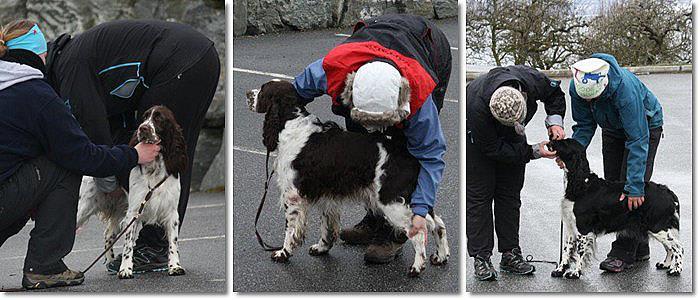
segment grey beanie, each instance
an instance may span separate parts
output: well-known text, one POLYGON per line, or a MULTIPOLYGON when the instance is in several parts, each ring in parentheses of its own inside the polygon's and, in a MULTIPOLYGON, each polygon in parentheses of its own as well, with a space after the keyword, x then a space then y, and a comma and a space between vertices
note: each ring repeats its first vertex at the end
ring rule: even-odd
POLYGON ((525 119, 527 114, 527 104, 524 95, 517 89, 507 86, 503 86, 496 89, 496 91, 492 94, 489 105, 491 113, 500 123, 506 126, 514 127, 517 134, 525 136, 525 129, 522 123, 525 119))

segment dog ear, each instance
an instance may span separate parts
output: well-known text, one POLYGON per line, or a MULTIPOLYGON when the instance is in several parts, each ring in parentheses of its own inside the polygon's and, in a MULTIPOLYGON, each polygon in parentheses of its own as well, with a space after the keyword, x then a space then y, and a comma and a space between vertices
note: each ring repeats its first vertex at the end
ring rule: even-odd
POLYGON ((277 149, 278 139, 279 134, 281 131, 283 126, 282 119, 280 112, 280 105, 276 103, 271 102, 270 105, 266 111, 265 118, 263 126, 263 143, 268 151, 272 152, 277 149))
POLYGON ((161 138, 161 141, 165 141, 167 145, 161 145, 161 151, 164 158, 164 162, 167 172, 177 177, 185 171, 186 171, 188 165, 187 146, 181 128, 171 115, 166 123, 162 126, 166 127, 163 134, 165 136, 161 138))

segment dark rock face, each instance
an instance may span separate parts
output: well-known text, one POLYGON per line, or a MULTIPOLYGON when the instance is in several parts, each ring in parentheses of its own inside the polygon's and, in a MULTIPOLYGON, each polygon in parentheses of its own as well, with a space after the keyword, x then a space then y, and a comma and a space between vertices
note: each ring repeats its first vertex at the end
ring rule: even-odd
POLYGON ((297 0, 293 1, 285 0, 234 0, 234 35, 239 36, 244 34, 253 35, 290 30, 302 30, 346 26, 352 25, 360 20, 389 13, 405 13, 419 15, 428 18, 441 18, 454 17, 458 15, 457 0, 297 0), (247 20, 245 33, 242 29, 244 19, 247 20), (237 31, 236 26, 241 26, 237 31))
MULTIPOLYGON (((78 33, 104 22, 123 19, 151 18, 184 23, 192 26, 214 41, 222 65, 219 84, 217 91, 206 117, 204 128, 200 136, 194 160, 192 188, 197 190, 203 177, 209 170, 211 164, 217 154, 223 151, 223 137, 225 113, 225 93, 226 17, 224 0, 32 0, 0 0, 0 22, 7 23, 14 19, 27 18, 38 22, 49 41, 65 32, 78 33)), ((224 176, 220 178, 211 178, 209 185, 224 186, 224 176)))

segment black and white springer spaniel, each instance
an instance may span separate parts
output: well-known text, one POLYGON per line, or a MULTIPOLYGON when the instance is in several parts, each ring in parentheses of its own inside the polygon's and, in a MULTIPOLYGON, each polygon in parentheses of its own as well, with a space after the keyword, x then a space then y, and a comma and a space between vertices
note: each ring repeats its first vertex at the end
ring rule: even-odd
POLYGON ((549 145, 550 150, 554 150, 566 166, 566 174, 567 184, 564 197, 561 204, 562 217, 566 234, 562 252, 563 256, 559 266, 550 274, 554 277, 578 278, 595 253, 595 245, 596 237, 608 233, 614 233, 640 240, 650 236, 660 242, 666 250, 666 256, 664 260, 656 264, 657 269, 667 269, 667 275, 678 276, 682 270, 683 248, 679 239, 679 204, 677 196, 666 186, 648 181, 645 188, 645 201, 642 206, 632 211, 628 210, 627 201, 618 201, 626 183, 606 181, 590 171, 585 150, 579 143, 571 139, 558 141, 551 141, 549 145))
MULTIPOLYGON (((98 191, 93 178, 84 176, 81 187, 78 208, 77 228, 82 227, 92 215, 98 215, 107 225, 105 232, 105 248, 116 241, 114 240, 122 229, 137 213, 148 192, 165 179, 161 185, 155 189, 150 200, 146 204, 142 213, 126 234, 121 265, 118 274, 119 279, 133 278, 133 254, 134 244, 143 225, 157 224, 164 228, 169 243, 168 274, 172 276, 183 275, 185 271, 180 264, 177 239, 178 237, 179 215, 177 210, 181 191, 180 176, 187 166, 186 146, 181 128, 176 121, 173 113, 166 106, 155 106, 144 112, 143 121, 133 136, 130 145, 134 146, 140 142, 161 145, 161 151, 157 158, 151 163, 134 167, 130 173, 128 199, 126 195, 120 199, 108 199, 105 194, 98 191)), ((106 262, 114 261, 114 253, 110 250, 106 255, 106 262)))
MULTIPOLYGON (((272 261, 287 262, 295 248, 303 243, 305 237, 308 212, 310 206, 318 207, 322 213, 321 226, 321 236, 318 242, 310 247, 309 253, 314 256, 327 254, 338 238, 340 227, 340 214, 343 204, 359 203, 376 213, 384 216, 397 232, 407 232, 411 226, 412 212, 410 208, 410 198, 415 188, 420 167, 419 163, 407 150, 405 144, 391 139, 381 134, 363 134, 345 131, 333 122, 322 122, 297 102, 297 94, 292 84, 285 81, 273 80, 263 85, 260 89, 247 92, 249 107, 252 111, 265 114, 263 129, 263 143, 270 152, 277 150, 277 159, 274 167, 278 175, 277 182, 281 194, 280 201, 285 210, 286 226, 283 249, 273 252, 272 261)), ((429 260, 435 265, 445 264, 449 257, 449 252, 445 224, 432 210, 426 217, 428 231, 432 232, 437 245, 437 251, 429 260)), ((415 253, 414 262, 408 275, 416 276, 425 269, 426 260, 425 233, 418 233, 411 240, 415 253)))

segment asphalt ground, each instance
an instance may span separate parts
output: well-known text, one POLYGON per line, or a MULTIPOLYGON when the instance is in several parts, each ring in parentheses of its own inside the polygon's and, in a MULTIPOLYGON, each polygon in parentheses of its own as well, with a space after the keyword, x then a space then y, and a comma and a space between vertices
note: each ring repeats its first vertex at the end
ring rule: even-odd
MULTIPOLYGON (((253 224, 256 210, 263 191, 265 154, 261 140, 263 117, 248 110, 245 101, 245 91, 255 88, 274 78, 288 79, 299 73, 310 63, 322 57, 345 38, 342 34, 350 34, 351 28, 342 29, 284 33, 234 39, 234 84, 233 89, 234 113, 234 292, 344 292, 381 291, 458 293, 460 284, 459 267, 459 128, 459 66, 458 51, 453 51, 452 72, 445 103, 441 113, 441 122, 448 145, 444 177, 439 189, 436 210, 446 223, 452 256, 450 262, 442 267, 428 266, 420 278, 408 278, 407 273, 412 262, 413 252, 411 246, 405 246, 401 257, 387 265, 365 265, 363 261, 364 247, 346 245, 341 242, 334 247, 326 257, 311 257, 307 248, 318 240, 321 215, 316 210, 311 212, 306 243, 297 249, 288 264, 278 264, 271 261, 269 252, 263 251, 256 241, 253 224)), ((278 205, 279 191, 273 183, 259 223, 261 234, 268 243, 278 245, 283 242, 284 216, 278 205)), ((325 120, 332 120, 344 124, 342 119, 330 113, 330 97, 323 96, 307 106, 310 112, 325 120)), ((458 45, 459 30, 457 18, 437 21, 453 47, 458 45)), ((342 212, 342 226, 351 226, 360 221, 365 213, 364 208, 347 206, 342 212)), ((436 249, 431 238, 428 250, 431 254, 436 249)))
MULTIPOLYGON (((170 277, 166 272, 135 274, 134 279, 121 280, 115 275, 109 275, 102 261, 98 262, 86 275, 85 283, 78 286, 47 289, 42 292, 120 293, 225 293, 227 288, 226 271, 226 200, 224 193, 197 193, 191 195, 186 216, 178 239, 181 263, 187 272, 184 276, 170 277)), ((15 288, 21 286, 23 263, 30 231, 33 227, 33 222, 29 222, 19 234, 12 237, 0 248, 0 288, 15 288)), ((84 270, 103 250, 103 231, 105 226, 94 216, 77 235, 73 250, 64 260, 68 267, 74 270, 84 270)), ((115 253, 121 253, 123 238, 115 245, 115 253)))
MULTIPOLYGON (((598 238, 597 256, 579 280, 571 280, 549 277, 554 265, 535 263, 537 270, 533 276, 522 276, 499 273, 498 282, 478 282, 473 275, 473 259, 467 259, 466 290, 473 293, 552 292, 582 293, 587 292, 692 292, 692 99, 692 74, 658 74, 639 77, 659 99, 664 109, 664 135, 658 149, 652 181, 667 185, 679 196, 681 217, 680 233, 685 255, 683 259, 684 269, 680 277, 670 277, 655 268, 655 263, 665 258, 665 250, 656 240, 650 240, 651 258, 649 262, 637 263, 634 268, 619 274, 609 274, 599 270, 598 266, 610 250, 615 235, 611 234, 598 238)), ((558 261, 559 253, 560 211, 560 200, 564 192, 563 173, 552 160, 540 159, 527 165, 525 184, 521 194, 522 200, 520 227, 520 245, 526 255, 533 255, 536 260, 558 261)), ((530 145, 545 140, 547 136, 543 121, 546 115, 541 104, 537 114, 528 126, 526 131, 530 145)), ((592 171, 603 177, 600 130, 598 130, 587 152, 592 171)), ((568 107, 565 123, 567 137, 572 134, 571 111, 568 107)), ((497 269, 501 256, 495 252, 491 259, 497 269)), ((569 104, 568 79, 562 84, 569 104)))

